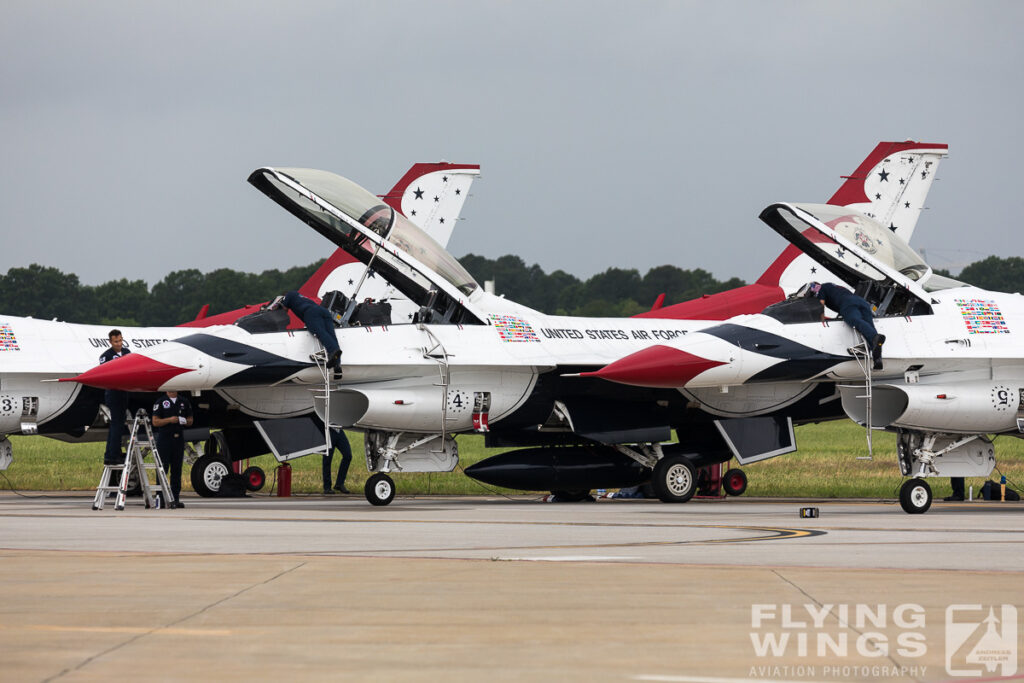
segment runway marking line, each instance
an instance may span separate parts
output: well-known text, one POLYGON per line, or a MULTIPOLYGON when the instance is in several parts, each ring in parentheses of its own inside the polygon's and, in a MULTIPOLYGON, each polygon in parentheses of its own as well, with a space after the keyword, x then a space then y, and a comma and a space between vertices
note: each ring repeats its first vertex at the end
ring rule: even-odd
MULTIPOLYGON (((601 548, 623 548, 638 547, 727 544, 762 541, 783 540, 821 535, 827 533, 822 531, 761 527, 728 526, 720 525, 684 525, 696 528, 709 528, 739 530, 775 531, 774 535, 755 536, 732 539, 684 540, 680 541, 645 541, 614 543, 570 544, 507 546, 483 546, 428 548, 361 549, 343 550, 307 551, 303 555, 347 557, 371 556, 388 557, 395 553, 456 552, 543 550, 571 550, 601 548)), ((293 553, 268 553, 268 555, 290 555, 293 553)))
MULTIPOLYGON (((0 554, 9 553, 24 555, 46 554, 104 558, 187 558, 191 559, 232 557, 241 560, 257 559, 306 558, 310 560, 356 562, 371 561, 436 563, 441 562, 476 563, 494 562, 494 558, 449 556, 442 557, 378 555, 367 553, 356 555, 346 555, 336 551, 297 551, 292 553, 238 552, 183 552, 118 550, 112 551, 42 548, 0 547, 0 554)), ((818 572, 887 572, 899 574, 949 574, 954 571, 957 576, 971 575, 1005 577, 1023 575, 1024 571, 1017 569, 958 569, 923 567, 910 568, 895 566, 842 566, 795 564, 790 565, 726 563, 720 561, 707 563, 649 560, 640 562, 614 562, 618 566, 644 567, 652 565, 701 570, 712 569, 739 570, 804 570, 818 572)))
POLYGON ((226 629, 171 628, 159 628, 155 630, 151 627, 118 627, 84 626, 40 625, 30 625, 16 626, 0 624, 0 629, 10 629, 38 631, 82 633, 101 633, 171 635, 205 636, 227 636, 234 635, 233 631, 226 629))

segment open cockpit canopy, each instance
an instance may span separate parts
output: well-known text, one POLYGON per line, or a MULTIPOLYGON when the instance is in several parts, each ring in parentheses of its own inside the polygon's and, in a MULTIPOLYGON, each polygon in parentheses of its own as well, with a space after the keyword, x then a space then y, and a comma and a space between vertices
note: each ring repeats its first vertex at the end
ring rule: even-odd
POLYGON ((932 278, 932 269, 902 239, 873 219, 846 207, 817 204, 778 203, 767 207, 759 217, 773 229, 884 312, 887 308, 890 314, 907 314, 910 310, 920 314, 929 298, 921 284, 932 278), (917 307, 911 299, 919 300, 922 305, 917 307))
POLYGON ((880 282, 896 273, 910 281, 921 281, 932 271, 921 257, 900 238, 873 219, 846 207, 820 204, 775 204, 762 211, 761 219, 795 245, 849 284, 854 286, 867 277, 880 282))
POLYGON ((450 322, 472 322, 481 318, 466 307, 466 299, 480 287, 452 255, 422 230, 375 196, 350 180, 329 172, 313 169, 264 167, 253 172, 248 179, 251 184, 338 246, 379 273, 411 300, 431 309, 440 317, 450 322))

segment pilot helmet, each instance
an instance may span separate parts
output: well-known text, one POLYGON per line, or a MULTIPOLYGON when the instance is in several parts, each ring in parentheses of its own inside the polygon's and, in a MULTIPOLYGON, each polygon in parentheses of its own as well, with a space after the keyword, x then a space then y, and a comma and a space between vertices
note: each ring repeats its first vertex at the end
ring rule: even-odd
POLYGON ((809 282, 801 287, 795 294, 793 298, 807 298, 816 297, 820 289, 820 283, 814 282, 809 282))

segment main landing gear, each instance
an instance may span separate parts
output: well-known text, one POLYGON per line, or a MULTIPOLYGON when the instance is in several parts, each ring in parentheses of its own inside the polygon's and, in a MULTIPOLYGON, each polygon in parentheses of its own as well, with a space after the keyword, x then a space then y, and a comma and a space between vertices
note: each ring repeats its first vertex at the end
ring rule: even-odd
POLYGON ((697 479, 695 470, 689 459, 680 455, 666 455, 660 459, 654 467, 651 482, 653 490, 661 501, 669 503, 682 503, 691 499, 697 490, 697 479))
MULTIPOLYGON (((190 472, 190 481, 195 492, 202 497, 217 497, 220 491, 222 480, 232 472, 231 457, 226 441, 222 433, 214 432, 204 444, 202 450, 203 454, 192 464, 190 472)), ((254 492, 261 490, 266 482, 266 474, 260 467, 252 466, 244 470, 242 474, 247 491, 254 492)))

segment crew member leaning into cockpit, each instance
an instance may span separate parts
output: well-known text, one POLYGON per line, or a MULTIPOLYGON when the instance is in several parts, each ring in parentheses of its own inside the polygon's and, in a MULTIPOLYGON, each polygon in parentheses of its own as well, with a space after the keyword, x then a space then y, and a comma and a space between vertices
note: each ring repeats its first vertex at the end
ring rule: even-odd
POLYGON ((821 300, 822 304, 832 310, 837 311, 844 322, 855 329, 863 336, 871 351, 873 362, 873 369, 877 370, 882 369, 881 354, 885 336, 878 333, 873 323, 873 313, 871 305, 863 298, 840 286, 830 283, 823 283, 811 282, 809 289, 810 294, 821 300))
POLYGON ((326 351, 328 367, 338 370, 341 352, 335 332, 333 314, 312 300, 293 291, 289 291, 284 297, 281 303, 293 312, 303 321, 307 328, 321 343, 326 351))

